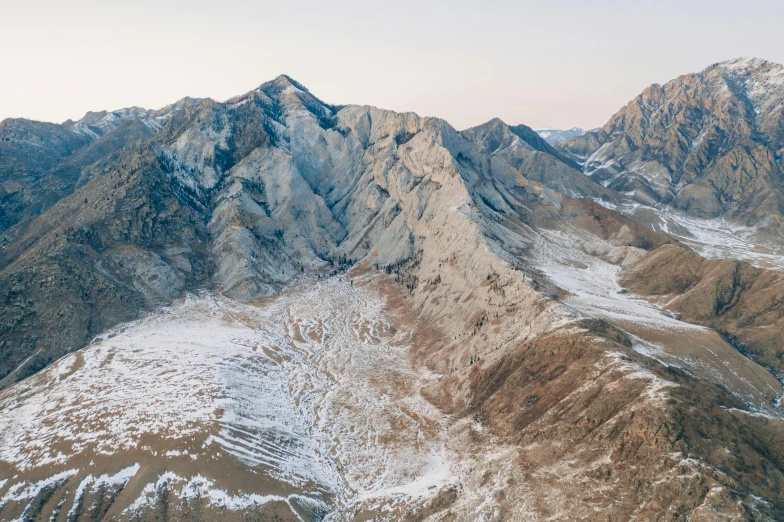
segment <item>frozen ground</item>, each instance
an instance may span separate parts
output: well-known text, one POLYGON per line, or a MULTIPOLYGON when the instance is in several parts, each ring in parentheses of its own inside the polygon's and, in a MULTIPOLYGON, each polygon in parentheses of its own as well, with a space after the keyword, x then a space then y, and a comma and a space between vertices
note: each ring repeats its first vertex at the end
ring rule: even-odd
MULTIPOLYGON (((153 501, 160 481, 167 481, 179 499, 198 494, 216 504, 233 510, 277 500, 331 514, 327 519, 337 519, 357 506, 379 508, 431 495, 452 479, 439 413, 419 395, 423 377, 410 368, 406 340, 382 313, 382 301, 362 289, 361 281, 338 277, 323 281, 302 281, 297 289, 255 306, 241 304, 210 295, 194 297, 108 333, 88 347, 66 357, 37 376, 0 393, 0 458, 11 472, 0 471, 0 505, 30 502, 45 481, 73 479, 73 490, 95 487, 95 476, 113 477, 127 469, 117 480, 128 485, 123 492, 127 515, 153 501), (238 485, 227 478, 238 470, 247 470, 266 479, 238 485), (95 462, 107 462, 106 456, 113 456, 119 469, 97 469, 95 462), (16 480, 17 473, 41 480, 16 480)), ((76 505, 80 495, 74 490, 71 502, 76 505)))
POLYGON ((734 224, 723 219, 701 219, 688 216, 670 209, 645 206, 637 203, 624 203, 619 206, 597 201, 601 204, 622 213, 637 222, 642 223, 656 231, 662 231, 685 244, 704 257, 709 258, 735 259, 745 261, 759 268, 776 269, 784 269, 784 238, 774 241, 758 238, 758 231, 754 228, 734 224))
POLYGON ((747 403, 753 410, 773 415, 780 415, 772 403, 782 395, 782 388, 777 379, 766 370, 731 347, 715 332, 707 328, 681 321, 637 296, 627 293, 618 283, 624 259, 633 260, 640 252, 628 247, 615 247, 594 237, 575 230, 571 234, 563 231, 542 231, 533 252, 533 263, 551 282, 569 293, 561 301, 578 315, 604 319, 628 333, 635 350, 666 365, 676 366, 699 376, 723 385, 747 403))

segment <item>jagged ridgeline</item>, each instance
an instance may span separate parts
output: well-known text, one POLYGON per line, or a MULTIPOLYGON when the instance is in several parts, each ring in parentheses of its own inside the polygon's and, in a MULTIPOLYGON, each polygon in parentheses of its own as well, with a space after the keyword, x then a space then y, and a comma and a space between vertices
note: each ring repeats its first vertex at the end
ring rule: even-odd
POLYGON ((781 65, 758 59, 738 59, 714 65, 698 73, 685 75, 662 85, 654 84, 616 113, 602 128, 557 144, 557 148, 583 164, 585 173, 604 186, 629 195, 637 203, 648 206, 665 205, 695 218, 728 220, 737 225, 759 229, 765 239, 780 238, 784 197, 784 178, 781 161, 784 150, 784 70, 781 65))
POLYGON ((646 90, 597 131, 550 134, 496 119, 460 132, 443 120, 355 105, 331 106, 285 75, 226 102, 188 98, 157 111, 136 108, 96 113, 58 125, 18 119, 0 125, 0 520, 85 520, 775 520, 784 518, 784 422, 779 408, 784 340, 784 246, 779 237, 784 108, 784 67, 759 60, 733 60, 646 90))
POLYGON ((391 266, 412 259, 421 246, 417 233, 432 217, 424 214, 430 194, 438 194, 443 204, 458 203, 469 175, 483 201, 497 211, 513 205, 519 210, 526 200, 561 197, 536 183, 538 193, 528 192, 529 179, 515 180, 517 169, 524 165, 532 181, 546 181, 560 190, 572 184, 601 196, 602 187, 585 187, 587 180, 531 130, 510 129, 498 120, 460 134, 443 121, 365 107, 335 107, 324 103, 284 75, 226 103, 188 98, 159 111, 126 110, 115 113, 90 113, 81 121, 55 125, 19 120, 2 122, 3 227, 2 274, 2 375, 12 382, 32 373, 115 324, 170 302, 184 292, 207 287, 246 301, 273 293, 298 273, 369 257, 374 265, 391 266), (505 160, 487 157, 504 141, 521 143, 505 160), (487 177, 495 167, 510 184, 510 196, 498 194, 496 179, 487 177), (446 187, 428 172, 437 166, 455 179, 446 187))

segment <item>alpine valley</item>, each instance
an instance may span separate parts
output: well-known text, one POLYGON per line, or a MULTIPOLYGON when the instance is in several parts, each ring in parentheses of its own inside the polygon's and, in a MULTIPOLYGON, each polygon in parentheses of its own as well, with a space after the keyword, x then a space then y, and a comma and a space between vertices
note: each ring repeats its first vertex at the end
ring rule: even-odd
POLYGON ((229 101, 186 98, 159 110, 131 109, 97 112, 58 125, 14 118, 0 122, 0 521, 291 521, 784 520, 784 169, 784 66, 757 59, 737 59, 646 89, 599 129, 548 140, 525 125, 509 125, 498 119, 460 132, 441 119, 354 105, 330 106, 285 74, 229 101))

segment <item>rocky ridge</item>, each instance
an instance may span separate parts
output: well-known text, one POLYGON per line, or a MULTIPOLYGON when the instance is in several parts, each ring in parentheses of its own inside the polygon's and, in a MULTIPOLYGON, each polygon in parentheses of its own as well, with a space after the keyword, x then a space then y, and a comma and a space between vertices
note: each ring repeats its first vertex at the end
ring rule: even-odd
POLYGON ((585 174, 605 186, 627 195, 636 202, 648 206, 666 206, 696 218, 709 219, 722 218, 737 224, 759 228, 763 239, 777 235, 781 228, 782 204, 782 182, 781 157, 784 150, 784 69, 781 65, 754 58, 732 60, 713 65, 699 73, 685 75, 663 85, 653 84, 618 112, 600 129, 556 145, 582 164, 585 174))

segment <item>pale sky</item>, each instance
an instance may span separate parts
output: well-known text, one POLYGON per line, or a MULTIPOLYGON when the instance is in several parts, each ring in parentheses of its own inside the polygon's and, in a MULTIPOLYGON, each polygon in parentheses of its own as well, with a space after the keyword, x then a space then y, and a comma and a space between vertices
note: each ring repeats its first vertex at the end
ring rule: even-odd
POLYGON ((557 1, 475 1, 389 0, 382 2, 341 1, 141 0, 132 1, 0 0, 0 118, 22 117, 55 122, 79 118, 89 110, 113 110, 132 105, 157 109, 186 96, 226 99, 248 91, 282 73, 289 74, 322 100, 335 104, 356 103, 444 118, 459 130, 498 117, 514 125, 592 128, 601 125, 617 110, 652 82, 661 83, 726 59, 750 55, 784 63, 784 1, 557 1))

